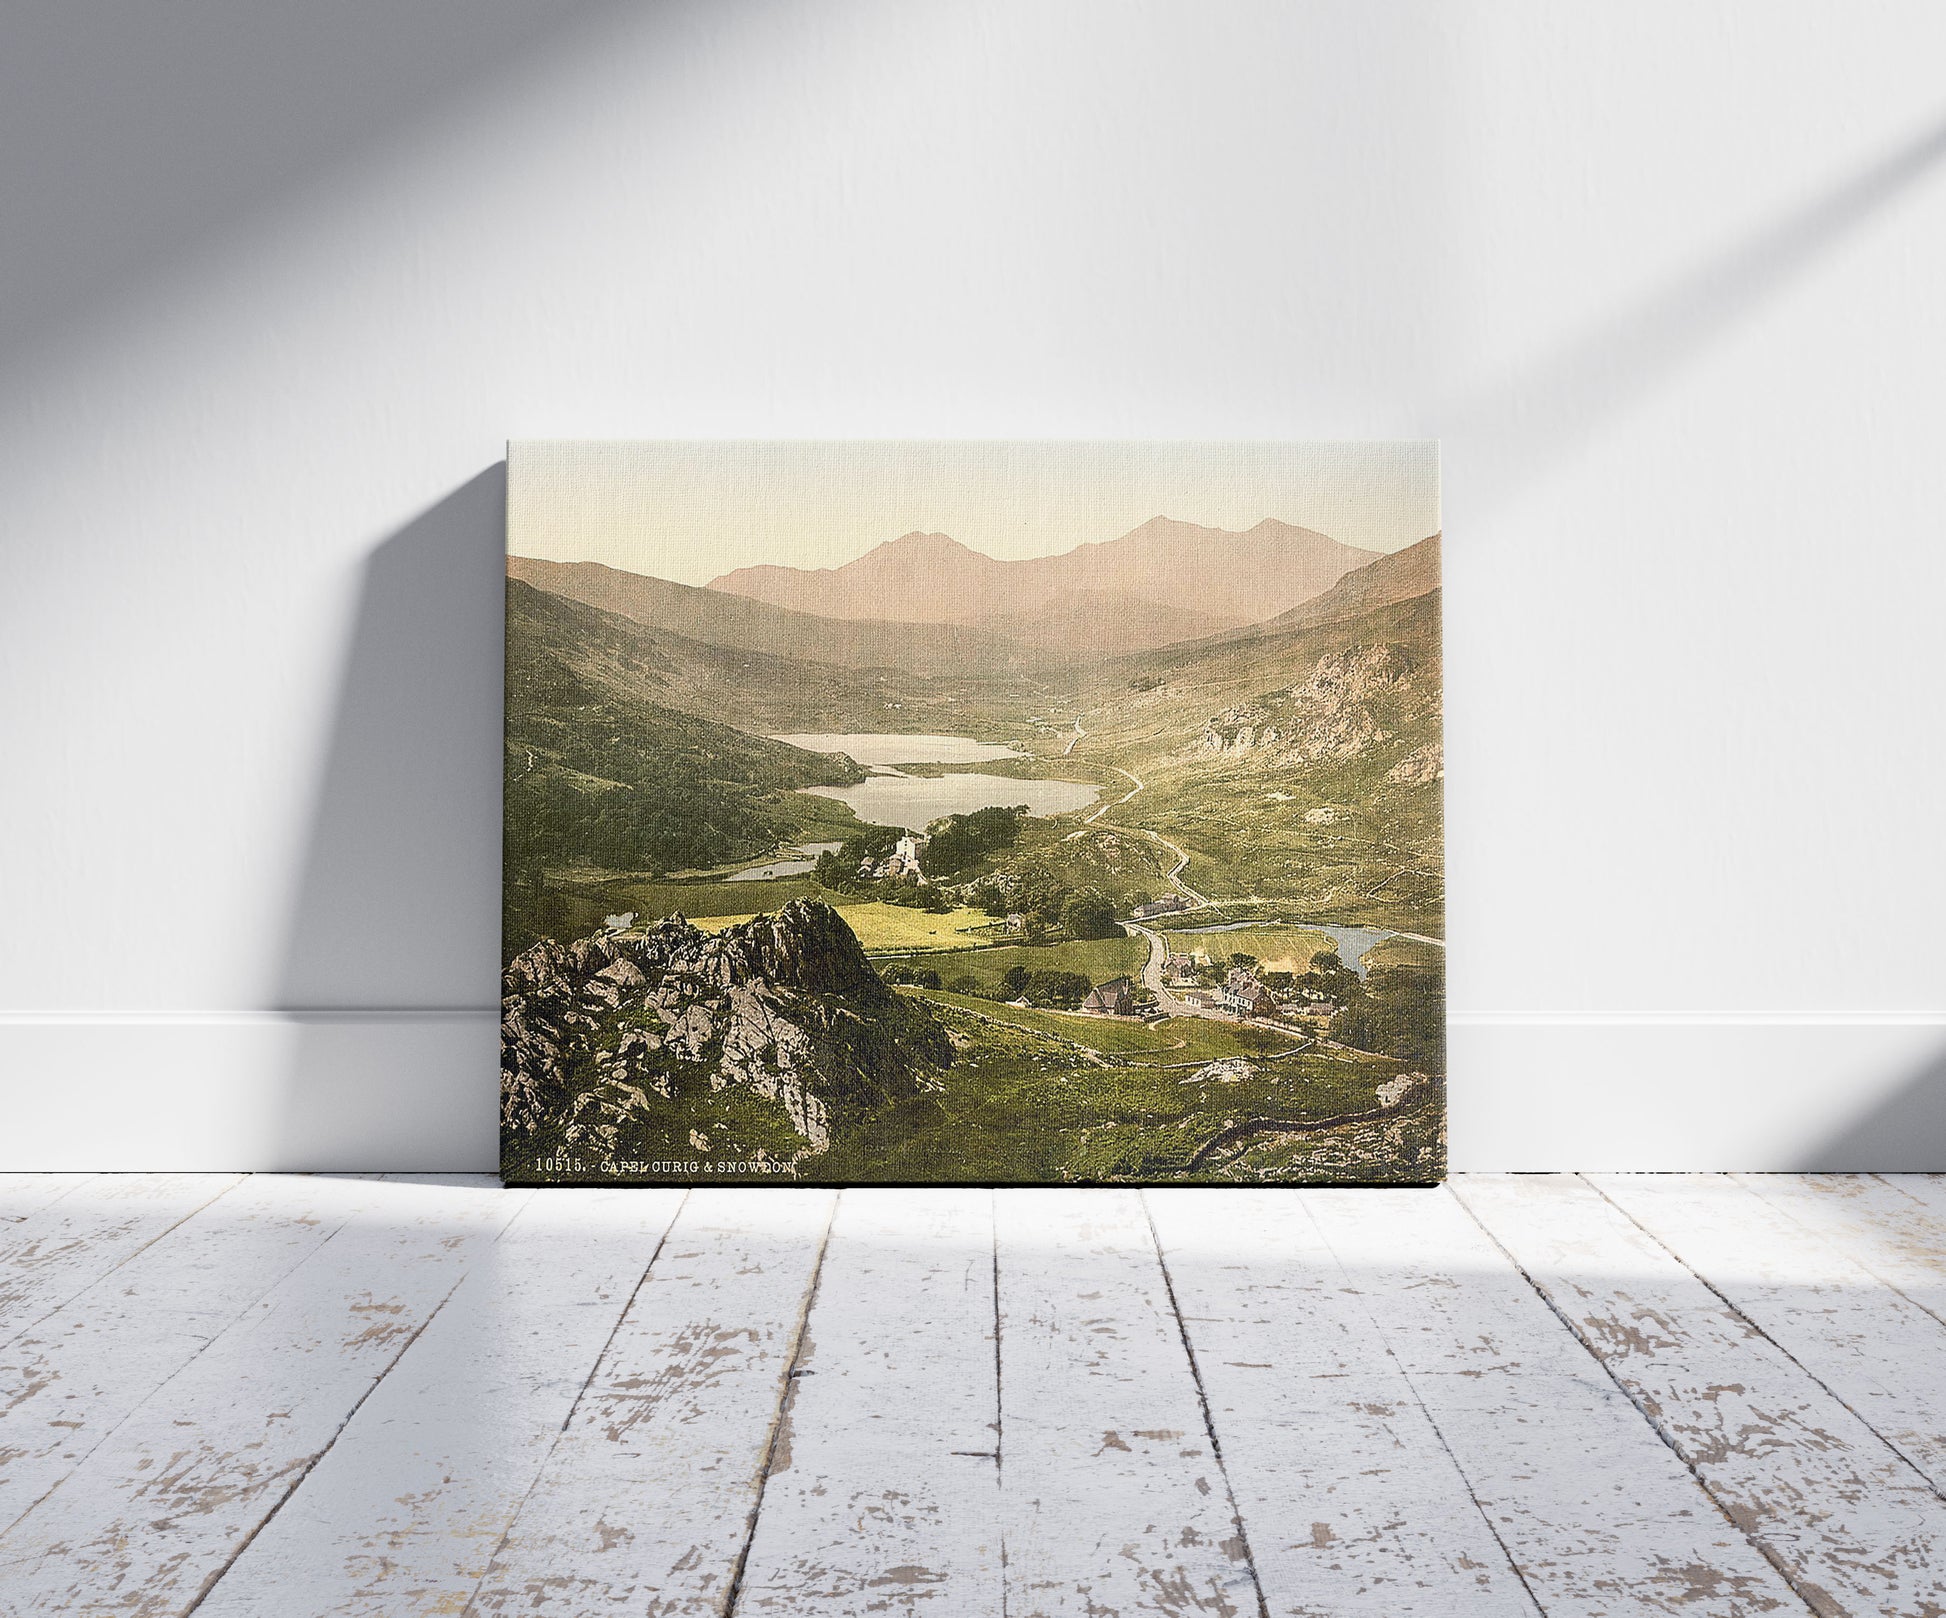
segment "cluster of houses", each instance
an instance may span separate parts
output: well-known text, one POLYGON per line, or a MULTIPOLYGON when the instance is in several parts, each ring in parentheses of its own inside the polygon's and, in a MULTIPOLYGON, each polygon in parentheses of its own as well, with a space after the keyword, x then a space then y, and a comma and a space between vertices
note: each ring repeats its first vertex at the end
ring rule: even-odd
POLYGON ((1245 968, 1232 967, 1220 984, 1208 986, 1198 984, 1177 990, 1178 998, 1193 1009, 1212 1010, 1240 1018, 1273 1016, 1280 1008, 1272 992, 1255 973, 1245 968))
POLYGON ((1274 991, 1255 970, 1240 966, 1229 968, 1222 982, 1212 985, 1201 982, 1202 960, 1190 954, 1171 952, 1165 958, 1162 978, 1175 997, 1191 1008, 1244 1018, 1284 1015, 1329 1015, 1339 1009, 1308 989, 1274 991))
POLYGON ((1172 894, 1134 907, 1130 914, 1133 920, 1142 922, 1170 915, 1193 908, 1191 901, 1181 894, 1172 894))
MULTIPOLYGON (((1211 986, 1193 981, 1193 963, 1189 957, 1171 956, 1172 984, 1179 984, 1188 975, 1188 986, 1174 988, 1175 997, 1191 1008, 1216 1012, 1244 1019, 1276 1015, 1280 1008, 1276 998, 1254 973, 1237 967, 1230 970, 1222 983, 1211 986)), ((1127 976, 1119 976, 1094 986, 1080 1005, 1083 1014, 1126 1017, 1137 1015, 1140 987, 1127 976)))
MULTIPOLYGON (((1281 997, 1266 984, 1256 972, 1244 967, 1231 967, 1219 984, 1205 984, 1197 980, 1195 957, 1171 953, 1165 960, 1164 977, 1173 997, 1191 1010, 1209 1012, 1240 1019, 1328 1015, 1338 1010, 1307 991, 1285 992, 1281 997)), ((1079 1008, 1089 1015, 1129 1017, 1141 1014, 1142 987, 1128 976, 1119 976, 1093 986, 1079 1008)))

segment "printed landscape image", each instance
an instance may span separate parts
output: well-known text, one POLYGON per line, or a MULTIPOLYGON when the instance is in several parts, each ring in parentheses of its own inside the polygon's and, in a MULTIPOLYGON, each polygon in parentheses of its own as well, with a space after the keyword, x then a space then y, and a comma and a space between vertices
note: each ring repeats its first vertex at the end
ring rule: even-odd
POLYGON ((1445 1172, 1443 777, 1437 469, 1433 445, 615 443, 519 443, 509 451, 502 1076, 503 1175, 515 1183, 1206 1182, 1430 1182, 1445 1172))

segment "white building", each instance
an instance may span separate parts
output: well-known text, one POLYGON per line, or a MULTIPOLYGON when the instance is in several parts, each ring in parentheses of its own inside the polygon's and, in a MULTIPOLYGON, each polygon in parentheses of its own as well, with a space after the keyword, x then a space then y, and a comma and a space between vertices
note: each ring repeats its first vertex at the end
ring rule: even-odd
POLYGON ((884 864, 881 874, 888 878, 911 877, 921 882, 925 880, 920 861, 921 854, 928 840, 923 836, 909 832, 899 837, 892 854, 884 864))

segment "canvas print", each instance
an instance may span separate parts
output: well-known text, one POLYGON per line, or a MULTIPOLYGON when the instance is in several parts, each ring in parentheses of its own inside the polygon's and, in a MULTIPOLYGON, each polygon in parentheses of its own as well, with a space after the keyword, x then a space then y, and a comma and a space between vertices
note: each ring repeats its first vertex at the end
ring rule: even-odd
POLYGON ((1425 1183, 1445 1174, 1443 778, 1438 468, 1433 444, 524 442, 509 448, 501 1131, 510 1183, 1425 1183))

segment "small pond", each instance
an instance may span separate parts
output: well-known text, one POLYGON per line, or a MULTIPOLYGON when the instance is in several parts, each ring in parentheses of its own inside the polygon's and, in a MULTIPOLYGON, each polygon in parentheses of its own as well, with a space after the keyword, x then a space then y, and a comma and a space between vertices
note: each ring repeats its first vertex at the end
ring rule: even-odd
POLYGON ((780 877, 805 873, 813 869, 817 857, 824 852, 836 852, 842 845, 837 842, 816 842, 798 845, 798 857, 785 857, 735 872, 723 879, 731 882, 771 880, 780 877))

